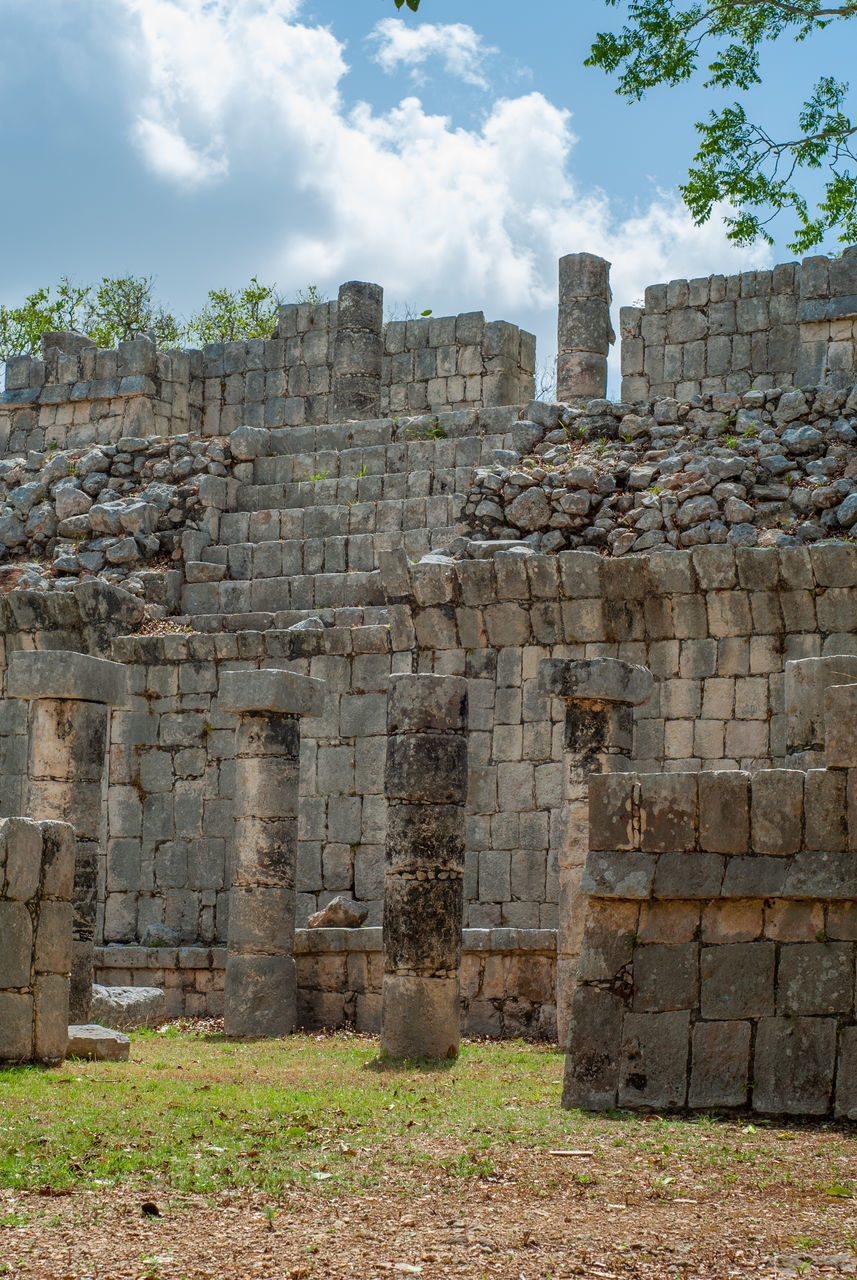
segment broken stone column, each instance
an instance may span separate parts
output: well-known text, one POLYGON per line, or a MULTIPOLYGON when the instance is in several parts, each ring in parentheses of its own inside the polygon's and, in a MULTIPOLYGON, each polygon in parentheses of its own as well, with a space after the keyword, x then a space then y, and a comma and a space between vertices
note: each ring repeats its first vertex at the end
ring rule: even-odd
POLYGON ((72 651, 50 651, 16 651, 11 654, 7 676, 7 696, 26 699, 31 702, 28 771, 28 815, 38 820, 56 820, 71 823, 77 837, 73 895, 73 930, 69 1017, 72 1024, 89 1022, 93 977, 93 954, 97 912, 99 856, 104 847, 102 791, 107 750, 107 736, 110 707, 127 705, 127 669, 121 664, 72 651))
POLYGON ((300 738, 300 717, 322 714, 325 682, 283 670, 262 669, 222 672, 218 697, 219 711, 237 715, 235 775, 235 838, 230 896, 225 985, 225 1031, 231 1036, 276 1037, 291 1034, 296 1024, 296 972, 294 955, 300 738))
POLYGON ((589 781, 592 775, 627 770, 633 741, 633 708, 649 700, 655 683, 649 669, 609 657, 586 660, 547 659, 539 663, 540 692, 566 701, 565 746, 567 751, 564 807, 566 836, 559 853, 559 901, 557 947, 557 1017, 559 1045, 566 1046, 584 923, 585 901, 580 892, 581 879, 589 845, 589 781))
POLYGON ((69 1017, 69 981, 72 941, 72 893, 75 863, 75 836, 70 824, 55 822, 37 822, 15 817, 0 820, 0 1062, 59 1062, 67 1052, 69 1017))
POLYGON ((578 253, 564 256, 559 261, 558 343, 557 368, 557 400, 573 405, 581 405, 590 400, 605 397, 607 388, 607 355, 615 337, 610 318, 611 291, 609 281, 610 262, 591 254, 578 253))
POLYGON ((444 1059, 457 1056, 460 1042, 459 980, 461 954, 467 774, 467 682, 462 676, 391 675, 388 694, 385 787, 388 811, 383 927, 383 959, 381 1051, 387 1057, 444 1059))
POLYGON ((351 280, 340 287, 338 298, 337 323, 334 340, 333 363, 333 410, 335 421, 378 418, 380 413, 381 379, 383 348, 383 290, 379 285, 351 280))

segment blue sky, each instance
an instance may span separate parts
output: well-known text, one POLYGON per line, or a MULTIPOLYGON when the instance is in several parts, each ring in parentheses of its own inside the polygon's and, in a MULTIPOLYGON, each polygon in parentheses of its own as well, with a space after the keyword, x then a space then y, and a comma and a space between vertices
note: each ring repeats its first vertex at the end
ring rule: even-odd
MULTIPOLYGON (((290 294, 313 281, 330 296, 343 279, 366 278, 384 284, 388 308, 433 308, 436 314, 476 308, 535 330, 542 360, 554 353, 556 258, 586 248, 612 259, 615 303, 633 302, 648 282, 766 265, 791 257, 785 249, 730 247, 717 220, 696 230, 675 193, 694 148, 693 123, 709 105, 695 87, 660 92, 633 109, 621 101, 602 72, 582 67, 593 34, 623 13, 592 0, 422 0, 420 14, 398 13, 388 0, 0 0, 0 136, 4 178, 0 209, 0 301, 12 304, 65 272, 80 281, 129 272, 154 275, 162 302, 183 314, 197 308, 210 287, 241 285, 254 273, 290 294)), ((794 118, 794 88, 826 70, 845 72, 850 47, 835 30, 810 44, 774 51, 757 105, 769 121, 794 118)))

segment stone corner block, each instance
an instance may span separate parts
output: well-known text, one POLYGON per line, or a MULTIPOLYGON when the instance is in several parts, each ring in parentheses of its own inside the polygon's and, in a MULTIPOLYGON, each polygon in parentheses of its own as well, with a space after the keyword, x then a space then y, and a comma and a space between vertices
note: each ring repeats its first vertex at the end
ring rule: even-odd
POLYGON ((10 655, 7 677, 7 696, 25 699, 65 699, 95 702, 113 706, 126 706, 128 702, 127 668, 122 664, 86 654, 64 650, 16 651, 10 655))
POLYGON ((825 762, 829 768, 857 768, 857 684, 828 685, 824 693, 824 722, 825 762))
POLYGON ((325 681, 283 670, 267 668, 255 670, 223 671, 220 677, 218 697, 219 711, 233 714, 268 712, 298 716, 320 716, 324 710, 325 681))

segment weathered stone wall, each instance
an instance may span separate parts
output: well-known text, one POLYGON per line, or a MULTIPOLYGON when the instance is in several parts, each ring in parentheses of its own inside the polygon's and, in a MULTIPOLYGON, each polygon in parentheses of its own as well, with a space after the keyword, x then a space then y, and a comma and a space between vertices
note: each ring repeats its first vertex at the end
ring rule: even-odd
POLYGON ((0 819, 0 1061, 57 1061, 64 1057, 68 1039, 72 925, 71 900, 75 861, 75 841, 72 827, 62 822, 38 822, 16 817, 0 819))
POLYGON ((812 257, 766 270, 730 276, 717 275, 648 286, 643 307, 624 307, 619 311, 622 346, 622 399, 629 402, 675 396, 682 400, 700 394, 826 383, 840 388, 854 383, 857 358, 854 325, 857 320, 857 249, 850 247, 840 258, 812 257))
MULTIPOLYGON (((550 930, 500 929, 464 929, 461 974, 462 1024, 465 1034, 555 1039, 555 933, 550 930)), ((380 926, 354 929, 297 929, 295 941, 298 990, 298 1022, 302 1028, 353 1026, 376 1034, 380 1027, 382 946, 380 926)), ((109 985, 161 986, 166 989, 168 1017, 222 1015, 226 947, 195 947, 167 948, 112 945, 96 949, 96 980, 109 985)))
POLYGON ((44 358, 16 357, 7 361, 5 391, 0 393, 0 455, 116 442, 123 437, 225 436, 240 426, 283 428, 399 413, 437 412, 526 402, 534 394, 535 338, 504 321, 486 323, 482 312, 442 318, 380 324, 380 289, 353 282, 341 289, 339 302, 283 305, 273 337, 206 344, 203 350, 159 350, 147 336, 119 344, 116 350, 99 349, 78 335, 59 335, 66 343, 45 349, 44 358), (377 347, 354 341, 354 308, 344 306, 360 288, 378 292, 377 347), (374 382, 372 403, 364 411, 352 396, 357 387, 374 382))
POLYGON ((198 351, 158 350, 152 341, 144 337, 120 344, 116 350, 100 349, 93 345, 66 353, 54 346, 45 351, 45 358, 15 357, 7 361, 5 391, 0 396, 0 453, 5 454, 118 441, 123 436, 139 438, 200 432, 202 413, 202 356, 198 351))
POLYGON ((588 1107, 701 1108, 748 1108, 766 1114, 857 1116, 855 1061, 857 1042, 854 977, 857 954, 854 799, 857 774, 852 768, 665 776, 625 774, 593 778, 590 785, 590 847, 582 887, 589 899, 569 1040, 563 1105, 588 1107))
POLYGON ((482 311, 447 317, 430 317, 390 322, 384 326, 384 352, 381 387, 381 412, 388 415, 429 413, 525 403, 534 395, 535 337, 504 321, 486 322, 482 311))

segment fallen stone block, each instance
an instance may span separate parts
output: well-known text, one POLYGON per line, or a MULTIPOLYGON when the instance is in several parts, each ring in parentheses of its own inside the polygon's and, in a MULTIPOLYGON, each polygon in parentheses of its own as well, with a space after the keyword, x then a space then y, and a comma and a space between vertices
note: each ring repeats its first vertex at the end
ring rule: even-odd
POLYGON ((92 991, 91 1015, 102 1024, 118 1030, 126 1030, 160 1025, 166 1018, 166 1002, 164 990, 156 987, 139 987, 127 986, 109 987, 94 983, 92 991))
POLYGON ((130 1040, 128 1036, 120 1032, 95 1024, 69 1026, 69 1042, 67 1052, 68 1058, 79 1058, 97 1061, 128 1061, 130 1052, 130 1040))

